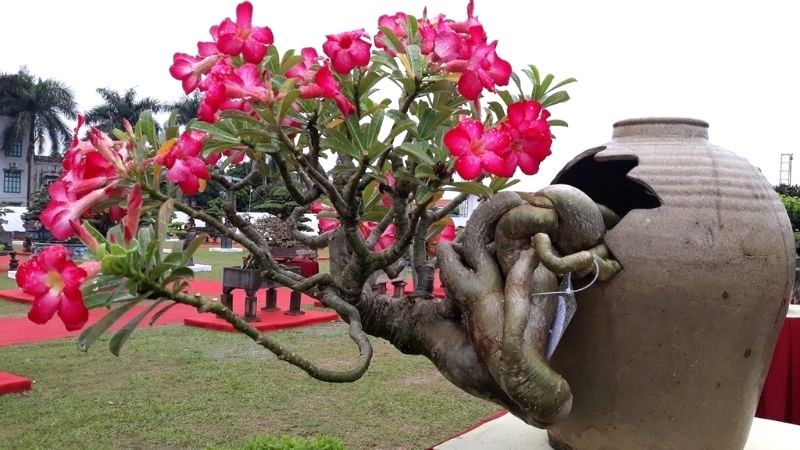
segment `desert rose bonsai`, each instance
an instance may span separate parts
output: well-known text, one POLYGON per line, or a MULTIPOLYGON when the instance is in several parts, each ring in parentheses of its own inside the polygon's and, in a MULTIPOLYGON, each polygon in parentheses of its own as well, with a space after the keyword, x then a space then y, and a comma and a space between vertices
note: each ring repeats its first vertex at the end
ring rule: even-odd
POLYGON ((98 263, 76 266, 58 249, 41 253, 20 268, 18 283, 36 298, 29 317, 39 323, 58 313, 68 329, 84 327, 89 308, 108 307, 108 315, 81 335, 78 347, 85 349, 127 311, 146 298, 157 300, 112 338, 111 349, 116 355, 135 327, 149 313, 180 302, 217 315, 262 346, 317 379, 333 382, 357 381, 369 367, 372 351, 368 335, 385 338, 404 353, 426 355, 448 380, 469 393, 501 405, 532 425, 545 426, 568 414, 572 399, 568 384, 547 365, 560 292, 570 275, 608 278, 620 269, 601 242, 607 226, 613 226, 615 217, 575 188, 554 185, 530 196, 507 191, 517 170, 532 176, 551 151, 551 127, 567 124, 550 118, 549 108, 570 98, 561 88, 573 79, 558 82, 529 65, 525 84, 498 54, 498 43, 489 39, 469 2, 466 19, 458 21, 441 16, 383 15, 373 36, 362 29, 329 35, 321 47, 279 53, 270 28, 251 24, 252 6, 248 1, 237 6, 236 16, 211 27, 211 41, 199 43, 197 55, 176 53, 170 71, 188 93, 198 90, 203 95, 197 118, 182 132, 171 121, 161 137, 151 116, 145 114, 134 128, 126 124, 111 137, 93 128, 84 142, 75 138, 66 156, 62 178, 50 187, 51 201, 40 218, 59 240, 76 235, 89 247, 98 263), (184 251, 164 254, 162 246, 173 209, 200 220, 245 247, 263 276, 320 300, 342 317, 359 352, 357 363, 346 371, 323 368, 254 328, 219 302, 184 293, 193 272, 184 265, 203 239, 199 238, 184 251), (229 226, 182 201, 214 182, 230 193, 247 187, 249 179, 268 170, 274 164, 297 205, 289 224, 311 210, 319 215, 322 233, 315 237, 296 232, 294 237, 314 249, 330 245, 335 270, 304 278, 275 263, 264 237, 229 204, 223 206, 229 226), (399 277, 408 264, 413 274, 413 293, 396 299, 373 287, 378 276, 399 277), (457 237, 448 216, 470 193, 486 199, 457 237), (103 236, 81 218, 104 209, 120 224, 103 236), (224 176, 227 167, 250 160, 251 172, 238 182, 224 176), (139 227, 141 213, 157 208, 158 220, 154 227, 139 227), (447 294, 443 300, 432 295, 437 266, 447 294), (438 206, 445 190, 457 193, 445 206, 438 206))

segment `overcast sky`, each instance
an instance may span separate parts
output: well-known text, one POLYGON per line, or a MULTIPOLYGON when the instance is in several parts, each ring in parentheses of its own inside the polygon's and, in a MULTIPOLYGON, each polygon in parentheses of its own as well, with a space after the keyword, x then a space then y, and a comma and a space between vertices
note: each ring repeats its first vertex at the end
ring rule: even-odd
MULTIPOLYGON (((710 141, 748 158, 775 185, 779 179, 780 154, 798 151, 800 28, 791 1, 763 0, 757 2, 692 0, 644 1, 603 0, 567 1, 476 0, 475 10, 491 40, 499 40, 497 53, 517 71, 531 63, 559 78, 576 77, 580 82, 570 87, 571 102, 552 108, 553 117, 568 120, 570 128, 557 128, 553 156, 544 162, 540 173, 522 185, 531 189, 547 184, 566 162, 582 151, 609 141, 613 123, 629 117, 674 116, 700 118, 710 123, 710 141)), ((174 51, 195 54, 197 40, 209 40, 208 28, 226 17, 235 17, 236 1, 141 0, 137 1, 97 0, 76 2, 29 0, 4 2, 0 30, 0 72, 14 72, 24 64, 37 76, 57 78, 74 88, 82 112, 100 103, 95 88, 106 87, 119 90, 135 87, 140 95, 173 101, 182 95, 181 85, 168 74, 174 51)), ((431 16, 440 13, 461 21, 466 15, 466 1, 276 1, 254 0, 254 24, 271 26, 279 50, 312 46, 320 49, 326 34, 361 28, 374 35, 378 16, 400 10, 420 17, 425 4, 431 16)), ((792 181, 800 182, 800 163, 792 181)))

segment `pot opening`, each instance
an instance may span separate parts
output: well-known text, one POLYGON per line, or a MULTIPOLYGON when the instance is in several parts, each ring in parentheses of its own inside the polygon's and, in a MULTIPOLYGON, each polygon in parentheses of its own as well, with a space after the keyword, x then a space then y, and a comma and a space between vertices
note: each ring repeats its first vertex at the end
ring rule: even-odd
POLYGON ((628 176, 628 172, 638 165, 638 159, 634 157, 602 161, 597 161, 594 156, 599 152, 605 149, 604 145, 585 152, 566 166, 555 178, 552 183, 570 185, 581 190, 597 203, 605 205, 622 218, 630 211, 636 209, 651 209, 659 207, 662 203, 655 193, 645 184, 628 176))

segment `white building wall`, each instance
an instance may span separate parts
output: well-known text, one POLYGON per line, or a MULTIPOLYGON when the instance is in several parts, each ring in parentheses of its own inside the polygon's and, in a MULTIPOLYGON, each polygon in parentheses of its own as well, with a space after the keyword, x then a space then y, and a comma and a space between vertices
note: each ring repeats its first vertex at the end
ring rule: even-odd
MULTIPOLYGON (((28 146, 28 137, 27 133, 22 139, 19 156, 11 156, 0 150, 0 202, 10 205, 26 206, 27 202, 27 181, 28 171, 27 162, 25 157, 28 146), (6 177, 15 177, 19 175, 19 192, 8 192, 16 184, 12 182, 6 183, 6 177)), ((11 122, 11 118, 4 116, 0 116, 0 137, 11 122)))

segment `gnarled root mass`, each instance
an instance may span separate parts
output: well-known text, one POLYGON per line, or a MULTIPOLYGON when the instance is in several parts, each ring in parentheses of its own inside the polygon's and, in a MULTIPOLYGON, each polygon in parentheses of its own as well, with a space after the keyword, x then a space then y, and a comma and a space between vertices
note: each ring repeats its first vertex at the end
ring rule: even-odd
POLYGON ((602 243, 605 229, 601 208, 579 190, 568 186, 551 186, 525 200, 511 192, 499 193, 476 210, 457 242, 440 244, 437 253, 441 279, 448 296, 444 300, 416 297, 399 300, 365 290, 357 306, 367 333, 387 338, 403 352, 427 355, 449 380, 467 392, 502 405, 531 425, 545 427, 569 414, 573 397, 567 382, 549 366, 546 356, 547 344, 557 307, 557 294, 560 276, 570 273, 583 277, 597 270, 599 279, 608 279, 621 269, 602 243))

